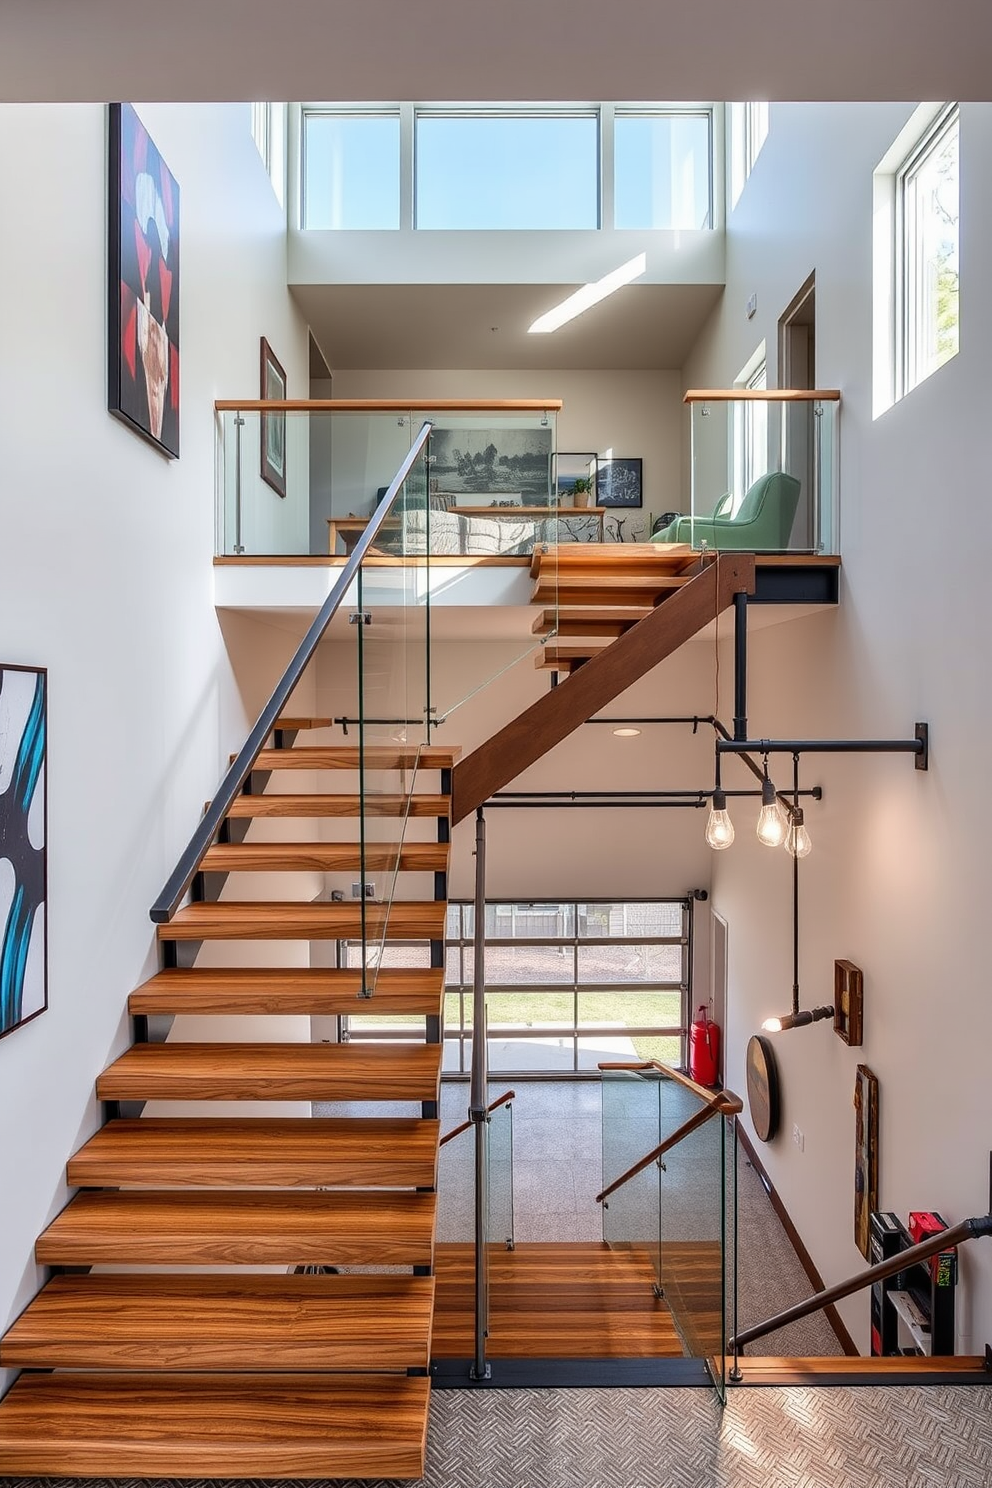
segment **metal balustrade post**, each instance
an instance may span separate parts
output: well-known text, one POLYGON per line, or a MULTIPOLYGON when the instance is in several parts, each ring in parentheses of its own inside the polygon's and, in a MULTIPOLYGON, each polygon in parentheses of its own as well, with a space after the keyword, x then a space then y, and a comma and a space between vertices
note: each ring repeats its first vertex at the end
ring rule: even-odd
POLYGON ((488 1287, 487 1264, 488 1196, 487 1089, 488 1085, 484 947, 485 943, 485 878, 486 828, 483 808, 479 807, 476 814, 476 861, 474 915, 473 1037, 469 1117, 474 1126, 475 1160, 475 1323, 474 1358, 469 1377, 479 1380, 489 1378, 492 1370, 486 1361, 486 1340, 488 1325, 488 1287))

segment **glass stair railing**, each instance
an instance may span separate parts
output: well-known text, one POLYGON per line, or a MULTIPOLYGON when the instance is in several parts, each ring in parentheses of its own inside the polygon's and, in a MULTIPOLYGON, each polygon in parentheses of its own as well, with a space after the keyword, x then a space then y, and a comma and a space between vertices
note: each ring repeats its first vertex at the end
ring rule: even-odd
POLYGON ((742 1103, 729 1093, 707 1091, 678 1072, 655 1062, 638 1065, 602 1064, 603 1158, 603 1235, 608 1246, 640 1251, 651 1259, 656 1293, 669 1307, 686 1356, 705 1360, 719 1398, 725 1400, 728 1363, 726 1341, 736 1326, 736 1115, 742 1103))

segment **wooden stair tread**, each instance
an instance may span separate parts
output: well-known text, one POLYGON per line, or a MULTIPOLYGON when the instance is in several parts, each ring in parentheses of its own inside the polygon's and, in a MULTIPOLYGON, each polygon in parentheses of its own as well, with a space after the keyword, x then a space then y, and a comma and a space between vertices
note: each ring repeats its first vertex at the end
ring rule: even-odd
POLYGON ((0 1405, 0 1471, 8 1474, 115 1477, 127 1476, 281 1478, 419 1478, 423 1473, 430 1380, 400 1375, 198 1375, 82 1374, 64 1373, 21 1375, 0 1405))
POLYGON ((577 667, 605 648, 592 642, 561 645, 548 643, 535 657, 535 666, 539 669, 563 670, 568 671, 577 667))
POLYGON ((613 574, 602 572, 592 572, 587 574, 577 573, 557 578, 543 574, 535 583, 530 602, 547 606, 557 604, 563 607, 599 607, 615 608, 620 602, 629 607, 651 609, 663 597, 678 591, 690 581, 686 576, 668 574, 613 574))
POLYGON ((129 995, 129 1010, 132 1015, 181 1014, 274 1014, 325 1015, 343 1013, 367 1015, 410 1014, 438 1015, 443 994, 444 968, 379 968, 375 974, 374 997, 361 999, 362 969, 283 968, 199 968, 162 970, 129 995))
POLYGON ((435 1044, 328 1044, 206 1043, 134 1045, 97 1078, 96 1091, 100 1100, 200 1099, 361 1100, 423 1101, 437 1099, 442 1046, 435 1044))
POLYGON ((820 1385, 857 1379, 866 1380, 896 1378, 907 1385, 928 1383, 934 1376, 953 1375, 976 1375, 988 1380, 984 1356, 853 1356, 847 1355, 814 1357, 758 1356, 745 1352, 740 1358, 744 1384, 783 1385, 808 1383, 820 1385))
MULTIPOLYGON (((201 863, 202 871, 232 872, 237 871, 359 871, 362 865, 362 850, 359 843, 300 842, 217 843, 208 849, 201 863)), ((365 872, 402 871, 443 871, 447 870, 450 847, 445 843, 417 842, 390 843, 366 842, 364 850, 365 872)))
POLYGON ((443 901, 403 901, 390 903, 362 902, 219 901, 194 903, 181 908, 168 923, 157 926, 159 940, 242 939, 360 939, 364 927, 370 935, 383 935, 389 939, 444 939, 447 907, 443 901))
POLYGON ((676 574, 685 573, 699 558, 689 544, 661 544, 646 542, 615 544, 540 544, 535 546, 532 556, 530 571, 535 578, 542 573, 569 575, 576 572, 605 571, 616 573, 647 571, 676 574))
POLYGON ((367 792, 364 797, 357 794, 308 793, 246 795, 236 796, 227 814, 232 818, 275 817, 418 817, 448 818, 451 798, 440 794, 414 794, 367 792))
POLYGON ((77 1194, 36 1241, 36 1258, 39 1264, 77 1266, 129 1263, 155 1265, 278 1265, 317 1264, 347 1266, 428 1266, 432 1265, 436 1197, 434 1193, 376 1191, 306 1192, 143 1192, 107 1190, 77 1194))
POLYGON ((94 1273, 53 1277, 0 1340, 0 1364, 25 1367, 101 1369, 198 1370, 322 1369, 354 1372, 428 1367, 434 1278, 397 1275, 155 1275, 94 1273))
POLYGON ((566 609, 557 607, 542 610, 531 626, 532 634, 541 635, 556 632, 559 637, 616 637, 650 613, 650 607, 603 607, 566 609))
POLYGON ((242 1118, 148 1118, 111 1120, 68 1160, 67 1181, 74 1187, 114 1187, 118 1185, 267 1187, 354 1186, 430 1188, 436 1181, 439 1122, 434 1119, 384 1117, 242 1118))
POLYGON ((294 745, 288 748, 262 749, 253 767, 260 770, 303 769, 330 769, 357 770, 363 762, 367 768, 386 770, 413 768, 428 770, 451 768, 462 753, 459 747, 385 745, 366 744, 364 748, 352 745, 294 745))

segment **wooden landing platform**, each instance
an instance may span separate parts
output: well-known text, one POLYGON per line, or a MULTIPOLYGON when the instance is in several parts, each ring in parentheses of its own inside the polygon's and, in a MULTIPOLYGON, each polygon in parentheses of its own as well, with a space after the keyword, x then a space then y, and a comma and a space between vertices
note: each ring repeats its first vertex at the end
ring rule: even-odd
MULTIPOLYGON (((653 1265, 646 1249, 615 1251, 600 1243, 519 1244, 513 1252, 494 1247, 490 1255, 490 1324, 487 1356, 493 1358, 634 1358, 683 1357, 682 1343, 667 1304, 653 1294, 653 1265)), ((474 1248, 468 1244, 441 1244, 436 1247, 436 1285, 432 1353, 435 1358, 471 1357, 474 1349, 474 1248)))

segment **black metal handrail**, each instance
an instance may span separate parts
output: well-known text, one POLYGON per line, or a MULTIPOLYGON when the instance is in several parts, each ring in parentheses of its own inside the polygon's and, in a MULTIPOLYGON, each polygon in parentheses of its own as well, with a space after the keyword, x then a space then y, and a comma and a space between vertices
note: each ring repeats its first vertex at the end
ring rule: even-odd
POLYGON ((861 1271, 843 1282, 835 1284, 753 1326, 741 1331, 728 1342, 728 1349, 734 1352, 786 1324, 800 1319, 877 1282, 883 1280, 960 1243, 979 1237, 992 1235, 992 1214, 964 1220, 872 1267, 861 1271))
POLYGON ((150 917, 154 923, 167 923, 172 917, 233 801, 242 788, 283 709, 311 659, 328 625, 340 606, 367 552, 390 513, 399 492, 425 446, 433 426, 430 421, 425 421, 337 580, 267 702, 160 894, 151 908, 150 917))

